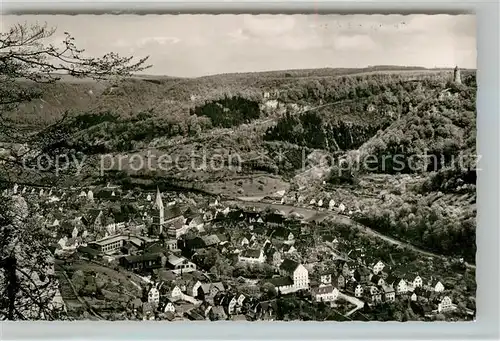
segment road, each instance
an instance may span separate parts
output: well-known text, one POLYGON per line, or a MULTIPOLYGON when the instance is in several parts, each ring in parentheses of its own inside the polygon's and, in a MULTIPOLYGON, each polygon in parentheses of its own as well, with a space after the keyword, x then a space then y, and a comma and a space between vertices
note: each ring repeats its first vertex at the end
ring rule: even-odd
POLYGON ((357 306, 351 310, 344 315, 345 316, 347 317, 351 315, 358 310, 364 307, 364 302, 355 297, 347 295, 344 293, 339 293, 338 299, 343 299, 357 306))
MULTIPOLYGON (((321 221, 327 218, 335 219, 336 221, 356 227, 361 231, 365 233, 383 240, 394 245, 401 246, 426 256, 447 259, 448 257, 421 249, 411 244, 383 234, 357 222, 356 222, 347 216, 334 211, 330 211, 325 209, 322 210, 314 208, 297 207, 297 206, 275 203, 267 203, 255 200, 256 198, 236 198, 238 199, 229 200, 228 203, 250 205, 254 207, 259 207, 263 208, 270 207, 282 211, 286 214, 288 214, 293 211, 302 215, 304 220, 311 221, 321 221)), ((466 267, 476 270, 476 265, 465 262, 466 267)))

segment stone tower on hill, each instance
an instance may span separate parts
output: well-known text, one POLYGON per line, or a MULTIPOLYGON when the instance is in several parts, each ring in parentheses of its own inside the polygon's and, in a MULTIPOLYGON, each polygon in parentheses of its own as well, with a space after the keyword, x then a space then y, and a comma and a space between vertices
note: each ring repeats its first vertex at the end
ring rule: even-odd
POLYGON ((460 70, 457 65, 454 70, 454 82, 458 84, 461 84, 461 77, 460 70))

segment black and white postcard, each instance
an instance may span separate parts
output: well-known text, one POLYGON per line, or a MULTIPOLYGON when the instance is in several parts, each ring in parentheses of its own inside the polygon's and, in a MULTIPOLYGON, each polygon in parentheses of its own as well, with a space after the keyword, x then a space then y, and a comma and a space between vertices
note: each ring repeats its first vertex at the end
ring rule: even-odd
POLYGON ((3 15, 0 42, 0 320, 215 321, 474 321, 476 314, 476 175, 479 171, 476 144, 476 17, 467 15, 128 15, 3 15))

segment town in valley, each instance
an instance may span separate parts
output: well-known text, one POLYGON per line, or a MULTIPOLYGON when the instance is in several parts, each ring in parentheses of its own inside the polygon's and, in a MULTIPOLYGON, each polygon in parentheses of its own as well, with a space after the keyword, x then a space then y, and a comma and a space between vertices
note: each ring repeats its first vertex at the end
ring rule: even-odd
POLYGON ((38 24, 32 14, 23 25, 16 16, 5 16, 7 29, 0 38, 0 146, 0 320, 219 321, 474 321, 476 316, 476 120, 475 17, 430 15, 274 16, 233 15, 161 16, 83 16, 96 24, 83 23, 81 16, 46 16, 69 33, 38 24), (87 50, 104 57, 86 56, 87 50))

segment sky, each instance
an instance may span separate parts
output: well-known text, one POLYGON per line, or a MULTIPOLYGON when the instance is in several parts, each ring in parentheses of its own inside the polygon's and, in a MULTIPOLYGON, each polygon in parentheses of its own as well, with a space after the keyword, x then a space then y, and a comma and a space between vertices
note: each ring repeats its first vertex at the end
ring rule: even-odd
POLYGON ((110 52, 140 57, 149 56, 149 63, 154 66, 147 70, 147 74, 187 77, 194 77, 212 74, 310 68, 339 67, 353 68, 374 65, 403 65, 408 66, 476 68, 476 19, 473 15, 264 15, 76 15, 3 15, 0 19, 4 33, 13 23, 45 23, 58 29, 48 42, 57 44, 63 39, 65 30, 73 35, 77 46, 84 49, 89 56, 98 56, 110 52))

